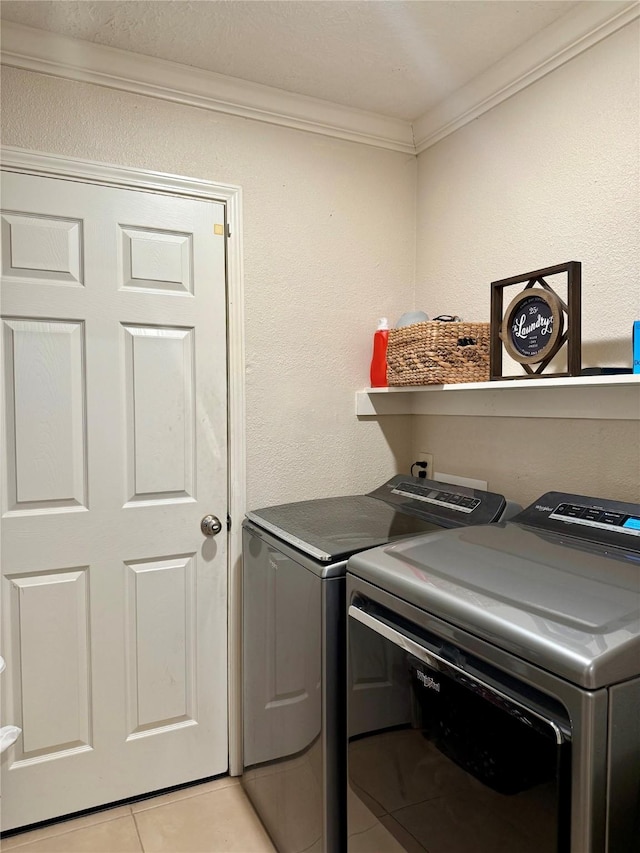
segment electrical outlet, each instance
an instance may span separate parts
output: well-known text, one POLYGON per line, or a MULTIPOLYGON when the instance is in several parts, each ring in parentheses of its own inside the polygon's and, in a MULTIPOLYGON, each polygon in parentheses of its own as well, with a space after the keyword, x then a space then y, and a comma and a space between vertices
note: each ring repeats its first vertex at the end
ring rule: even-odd
POLYGON ((427 463, 426 476, 429 479, 434 479, 434 469, 433 454, 426 452, 418 451, 415 461, 423 461, 427 463))

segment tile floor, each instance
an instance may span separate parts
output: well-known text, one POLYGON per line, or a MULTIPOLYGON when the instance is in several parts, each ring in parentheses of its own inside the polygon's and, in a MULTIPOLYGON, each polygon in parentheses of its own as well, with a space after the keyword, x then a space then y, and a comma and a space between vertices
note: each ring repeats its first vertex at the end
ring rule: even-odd
POLYGON ((18 853, 145 853, 275 853, 275 849, 236 778, 226 777, 146 800, 13 836, 0 841, 2 853, 14 850, 18 853))

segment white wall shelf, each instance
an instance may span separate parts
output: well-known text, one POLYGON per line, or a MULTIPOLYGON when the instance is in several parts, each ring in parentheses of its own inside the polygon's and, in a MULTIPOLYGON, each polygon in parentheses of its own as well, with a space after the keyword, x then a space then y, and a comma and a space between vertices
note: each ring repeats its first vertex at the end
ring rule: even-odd
POLYGON ((374 416, 403 414, 424 415, 453 415, 532 418, 563 418, 621 420, 640 420, 640 374, 621 374, 608 376, 563 377, 532 380, 503 380, 495 382, 365 389, 356 393, 356 416, 374 416))

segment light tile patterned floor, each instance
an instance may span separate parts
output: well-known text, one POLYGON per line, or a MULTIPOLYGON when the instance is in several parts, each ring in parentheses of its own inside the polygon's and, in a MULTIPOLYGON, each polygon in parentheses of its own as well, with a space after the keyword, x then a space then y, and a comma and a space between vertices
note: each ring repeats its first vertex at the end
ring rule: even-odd
POLYGON ((225 777, 208 783, 187 788, 127 806, 123 806, 3 839, 0 843, 1 851, 14 850, 18 853, 258 853, 275 853, 275 849, 236 778, 225 777))

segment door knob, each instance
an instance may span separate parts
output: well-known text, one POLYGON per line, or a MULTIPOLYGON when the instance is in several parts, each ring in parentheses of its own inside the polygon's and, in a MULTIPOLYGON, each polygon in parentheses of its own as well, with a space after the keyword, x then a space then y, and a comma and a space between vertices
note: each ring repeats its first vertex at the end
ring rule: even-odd
POLYGON ((206 515, 201 522, 201 531, 207 536, 215 536, 221 531, 222 525, 219 519, 214 515, 206 515))

